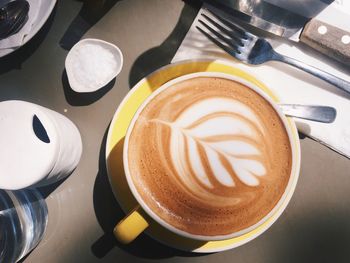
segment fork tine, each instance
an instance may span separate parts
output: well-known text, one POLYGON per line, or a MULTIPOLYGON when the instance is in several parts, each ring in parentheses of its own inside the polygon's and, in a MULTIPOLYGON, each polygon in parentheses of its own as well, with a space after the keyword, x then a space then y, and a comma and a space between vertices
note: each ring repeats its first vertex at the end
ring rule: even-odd
POLYGON ((208 33, 201 28, 197 26, 196 27, 197 29, 210 40, 215 44, 224 50, 224 51, 233 56, 236 57, 236 52, 232 49, 231 49, 227 46, 223 44, 215 38, 213 37, 208 33))
POLYGON ((205 9, 210 13, 217 19, 225 25, 229 27, 231 29, 239 33, 241 36, 242 37, 250 36, 251 34, 247 32, 246 31, 246 30, 237 24, 227 19, 222 17, 213 10, 211 9, 205 9))
POLYGON ((233 41, 230 39, 225 37, 214 29, 207 24, 201 20, 199 18, 198 22, 200 23, 213 34, 222 41, 228 45, 235 50, 237 50, 239 46, 236 42, 238 41, 233 41))
POLYGON ((200 14, 204 17, 212 24, 227 35, 231 37, 236 43, 237 44, 242 46, 243 45, 242 40, 243 35, 240 35, 233 31, 231 31, 227 29, 212 19, 206 15, 204 14, 200 14))

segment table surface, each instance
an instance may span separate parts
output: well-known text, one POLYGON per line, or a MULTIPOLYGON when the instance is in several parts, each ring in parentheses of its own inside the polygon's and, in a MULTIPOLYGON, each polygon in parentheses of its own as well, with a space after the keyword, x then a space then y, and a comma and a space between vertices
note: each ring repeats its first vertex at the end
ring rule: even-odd
POLYGON ((294 195, 289 205, 278 221, 264 234, 247 244, 235 249, 223 252, 203 255, 182 252, 162 245, 143 234, 135 242, 127 246, 120 245, 114 239, 111 233, 113 226, 124 216, 112 193, 107 179, 104 156, 105 139, 110 121, 119 103, 135 83, 150 72, 170 62, 196 14, 198 7, 194 3, 189 4, 179 0, 131 0, 125 1, 109 0, 90 1, 96 5, 102 1, 108 6, 103 10, 89 5, 89 1, 81 1, 61 0, 46 24, 36 37, 18 51, 0 60, 0 101, 11 99, 19 99, 33 102, 52 109, 69 117, 78 127, 81 132, 84 150, 78 167, 73 174, 64 181, 41 190, 45 196, 49 210, 49 223, 44 238, 36 249, 21 261, 26 263, 49 262, 149 262, 159 260, 166 262, 307 262, 315 261, 324 262, 349 262, 350 252, 348 248, 350 241, 350 163, 348 159, 307 138, 301 139, 302 160, 300 178, 294 195), (99 38, 114 43, 120 47, 124 55, 123 70, 114 83, 92 95, 76 94, 70 90, 64 70, 64 62, 69 48, 81 37, 99 38))

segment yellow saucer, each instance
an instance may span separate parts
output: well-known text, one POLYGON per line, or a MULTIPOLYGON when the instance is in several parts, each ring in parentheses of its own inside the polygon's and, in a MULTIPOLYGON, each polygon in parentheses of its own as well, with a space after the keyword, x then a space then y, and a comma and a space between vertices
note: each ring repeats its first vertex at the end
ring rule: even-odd
MULTIPOLYGON (((136 85, 131 90, 121 103, 116 111, 109 129, 106 148, 106 160, 109 179, 115 196, 125 212, 127 214, 135 208, 138 204, 130 191, 124 174, 123 163, 123 144, 125 135, 130 122, 138 108, 147 97, 155 90, 168 81, 183 75, 198 72, 220 72, 237 76, 242 78, 252 83, 267 93, 274 101, 278 102, 277 98, 265 85, 249 74, 233 66, 226 62, 218 61, 192 61, 180 62, 168 65, 160 69, 143 79, 136 85)), ((150 225, 145 232, 149 235, 163 244, 183 250, 200 253, 208 253, 221 251, 237 247, 253 239, 261 234, 273 224, 286 207, 294 191, 298 176, 293 176, 293 180, 291 189, 279 210, 274 214, 264 223, 255 229, 241 236, 221 241, 213 241, 205 242, 182 237, 173 233, 166 229, 150 218, 146 218, 150 225)), ((298 160, 300 157, 300 150, 297 131, 294 122, 290 119, 287 120, 291 130, 298 160)), ((299 173, 299 168, 296 172, 299 173)))

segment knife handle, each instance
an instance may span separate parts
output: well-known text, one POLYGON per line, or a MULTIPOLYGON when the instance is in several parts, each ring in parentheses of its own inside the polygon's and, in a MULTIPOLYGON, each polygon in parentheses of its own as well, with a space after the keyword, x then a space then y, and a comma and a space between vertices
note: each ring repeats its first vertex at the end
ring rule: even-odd
POLYGON ((350 65, 350 32, 341 29, 315 19, 313 19, 307 23, 302 32, 300 37, 300 41, 309 46, 330 57, 337 60, 346 65, 350 65))

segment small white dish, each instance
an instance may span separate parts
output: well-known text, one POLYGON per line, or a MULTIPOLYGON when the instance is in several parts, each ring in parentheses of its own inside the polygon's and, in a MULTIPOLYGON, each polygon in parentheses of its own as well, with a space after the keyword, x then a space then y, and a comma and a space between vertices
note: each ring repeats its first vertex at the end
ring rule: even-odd
POLYGON ((105 86, 120 73, 123 63, 123 56, 121 50, 115 45, 105 41, 97 39, 84 39, 75 44, 68 54, 65 61, 65 66, 70 87, 76 92, 82 93, 93 92, 105 86))

